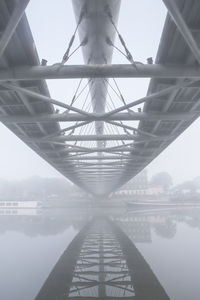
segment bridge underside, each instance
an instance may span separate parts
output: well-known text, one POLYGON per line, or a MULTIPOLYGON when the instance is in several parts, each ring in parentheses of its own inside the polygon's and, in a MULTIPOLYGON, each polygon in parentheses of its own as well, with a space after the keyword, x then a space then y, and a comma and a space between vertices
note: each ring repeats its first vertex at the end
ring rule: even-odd
POLYGON ((95 195, 106 195, 122 185, 142 170, 185 130, 188 126, 198 118, 200 113, 200 52, 198 46, 200 39, 200 2, 196 0, 187 1, 183 0, 163 0, 169 12, 166 19, 156 59, 154 65, 150 60, 148 65, 135 63, 127 48, 125 48, 130 65, 111 65, 112 55, 116 36, 121 37, 117 29, 117 21, 120 8, 120 1, 108 0, 97 1, 85 0, 74 0, 73 4, 77 22, 77 30, 79 34, 85 65, 81 66, 64 65, 68 58, 66 55, 60 65, 46 66, 44 62, 40 63, 29 26, 24 12, 29 1, 1 0, 0 5, 0 121, 4 124, 31 148, 66 177, 85 190, 95 195), (90 110, 78 108, 72 104, 59 101, 51 98, 45 80, 52 78, 56 79, 65 78, 88 78, 91 106, 90 110), (147 95, 126 105, 121 94, 122 105, 117 107, 108 109, 106 105, 108 96, 109 78, 128 78, 143 77, 152 78, 149 85, 147 95), (88 133, 89 126, 93 126, 93 133, 88 133), (139 105, 143 105, 142 109, 136 110, 139 105), (139 125, 134 126, 137 120, 139 125))
POLYGON ((76 236, 61 256, 49 275, 35 299, 40 300, 69 299, 73 300, 78 299, 89 299, 93 300, 97 299, 101 300, 108 299, 127 299, 144 300, 153 299, 168 300, 169 298, 161 284, 156 277, 152 270, 136 247, 132 242, 120 228, 108 219, 95 216, 95 220, 90 221, 76 236))

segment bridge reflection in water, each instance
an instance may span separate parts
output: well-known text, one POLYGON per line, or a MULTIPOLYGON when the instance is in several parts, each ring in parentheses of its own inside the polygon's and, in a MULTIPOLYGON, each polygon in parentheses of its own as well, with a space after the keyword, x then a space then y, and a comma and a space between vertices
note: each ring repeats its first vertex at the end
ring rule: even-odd
POLYGON ((169 298, 162 286, 145 260, 133 243, 119 227, 115 223, 104 217, 98 217, 89 222, 85 226, 77 235, 62 255, 58 261, 35 299, 40 300, 88 299, 148 299, 160 300, 169 298))

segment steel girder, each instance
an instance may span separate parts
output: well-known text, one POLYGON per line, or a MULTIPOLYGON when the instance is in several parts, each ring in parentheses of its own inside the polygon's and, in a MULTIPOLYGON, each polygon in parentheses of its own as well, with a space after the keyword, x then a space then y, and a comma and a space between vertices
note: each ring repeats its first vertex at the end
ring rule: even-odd
MULTIPOLYGON (((104 78, 184 78, 200 78, 200 67, 195 65, 163 64, 138 64, 137 69, 130 65, 107 65, 105 64, 101 65, 95 64, 97 65, 74 65, 62 66, 64 65, 56 66, 32 66, 16 67, 0 71, 0 82, 9 81, 30 80, 53 79, 65 79, 88 78, 95 78, 99 79, 104 78)), ((102 112, 105 110, 98 110, 95 112, 102 112)))
POLYGON ((198 13, 200 9, 200 3, 194 0, 185 2, 181 0, 164 0, 166 6, 169 10, 166 20, 155 64, 147 65, 111 65, 112 54, 113 48, 105 41, 108 37, 114 43, 116 31, 110 19, 117 25, 120 1, 115 0, 73 0, 77 23, 82 13, 82 20, 78 27, 81 42, 87 36, 87 41, 82 48, 85 62, 83 66, 65 66, 61 64, 54 66, 41 66, 37 54, 24 11, 28 1, 8 1, 2 0, 0 4, 0 15, 2 22, 0 29, 3 33, 0 42, 0 120, 36 152, 65 176, 84 189, 93 194, 106 195, 134 176, 148 164, 178 136, 200 115, 200 84, 199 53, 197 36, 192 33, 192 27, 194 22, 196 33, 200 28, 200 23, 198 13), (91 93, 93 112, 89 112, 51 98, 44 80, 51 78, 90 78, 89 82, 91 93), (112 77, 152 77, 147 95, 142 98, 116 108, 108 112, 105 111, 106 97, 108 86, 102 79, 112 77), (95 133, 77 133, 78 128, 85 128, 94 123, 95 133), (129 110, 141 104, 145 104, 143 110, 138 112, 129 110), (67 128, 61 128, 59 122, 67 122, 67 128), (111 128, 120 129, 120 133, 112 133, 111 128), (55 110, 54 106, 65 111, 59 113, 55 110), (135 121, 139 121, 139 125, 131 124, 135 121), (111 131, 105 133, 106 126, 111 131))
POLYGON ((141 299, 145 300, 152 299, 168 300, 169 298, 161 284, 143 257, 134 244, 116 224, 104 217, 95 216, 95 218, 83 227, 64 252, 52 270, 35 299, 42 300, 48 299, 50 300, 66 298, 71 300, 76 299, 85 299, 97 300, 116 299, 120 300, 125 299, 141 299))

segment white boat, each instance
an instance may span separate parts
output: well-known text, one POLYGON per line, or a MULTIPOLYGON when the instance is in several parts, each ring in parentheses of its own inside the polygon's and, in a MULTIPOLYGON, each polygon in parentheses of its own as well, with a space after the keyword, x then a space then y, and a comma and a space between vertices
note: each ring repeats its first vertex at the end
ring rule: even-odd
POLYGON ((200 201, 190 201, 192 202, 186 201, 168 201, 164 200, 162 201, 154 200, 137 200, 133 201, 130 201, 126 202, 126 204, 127 206, 132 208, 151 207, 185 207, 196 206, 200 206, 200 201))
POLYGON ((33 209, 40 208, 42 207, 42 203, 38 201, 0 201, 0 209, 6 209, 4 208, 15 209, 33 209))

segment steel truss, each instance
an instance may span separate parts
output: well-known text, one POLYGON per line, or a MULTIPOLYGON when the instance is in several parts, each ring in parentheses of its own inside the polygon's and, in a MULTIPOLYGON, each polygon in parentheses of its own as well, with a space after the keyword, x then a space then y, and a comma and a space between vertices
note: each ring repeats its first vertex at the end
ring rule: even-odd
POLYGON ((131 299, 156 299, 165 300, 169 299, 165 291, 140 253, 121 229, 104 217, 97 217, 86 225, 74 239, 58 261, 38 294, 35 300, 52 299, 131 299))
POLYGON ((104 196, 116 189, 138 173, 183 132, 200 115, 200 59, 199 42, 200 22, 198 16, 200 8, 200 3, 194 0, 188 1, 183 5, 182 0, 163 0, 168 12, 155 63, 150 60, 148 64, 136 63, 117 28, 117 21, 120 8, 120 0, 105 0, 99 1, 83 0, 81 6, 79 0, 73 0, 74 11, 77 21, 77 27, 61 62, 48 67, 44 61, 40 64, 26 17, 24 13, 29 1, 25 0, 17 1, 13 0, 9 1, 2 0, 0 4, 1 29, 0 50, 0 120, 22 140, 66 177, 84 189, 93 194, 104 196), (78 108, 74 103, 78 97, 76 92, 71 104, 51 98, 44 80, 61 78, 88 78, 87 88, 89 89, 91 108, 78 108), (122 104, 115 107, 115 100, 112 107, 108 108, 109 89, 113 88, 107 78, 124 78, 152 78, 149 87, 147 95, 143 98, 126 102, 115 81, 116 93, 122 104), (65 65, 69 58, 76 32, 78 32, 81 40, 80 47, 82 48, 85 65, 65 65), (119 65, 111 65, 115 36, 119 38, 129 64, 119 65), (98 26, 94 26, 94 15, 98 16, 99 20, 98 26), (61 127, 66 122, 66 128, 61 127))
POLYGON ((83 242, 79 256, 77 260, 73 275, 71 286, 68 297, 69 299, 73 299, 73 297, 80 297, 85 299, 88 297, 96 297, 104 299, 108 297, 112 297, 129 298, 135 296, 134 288, 126 261, 126 259, 119 244, 109 226, 106 226, 105 222, 97 222, 90 229, 83 242))

